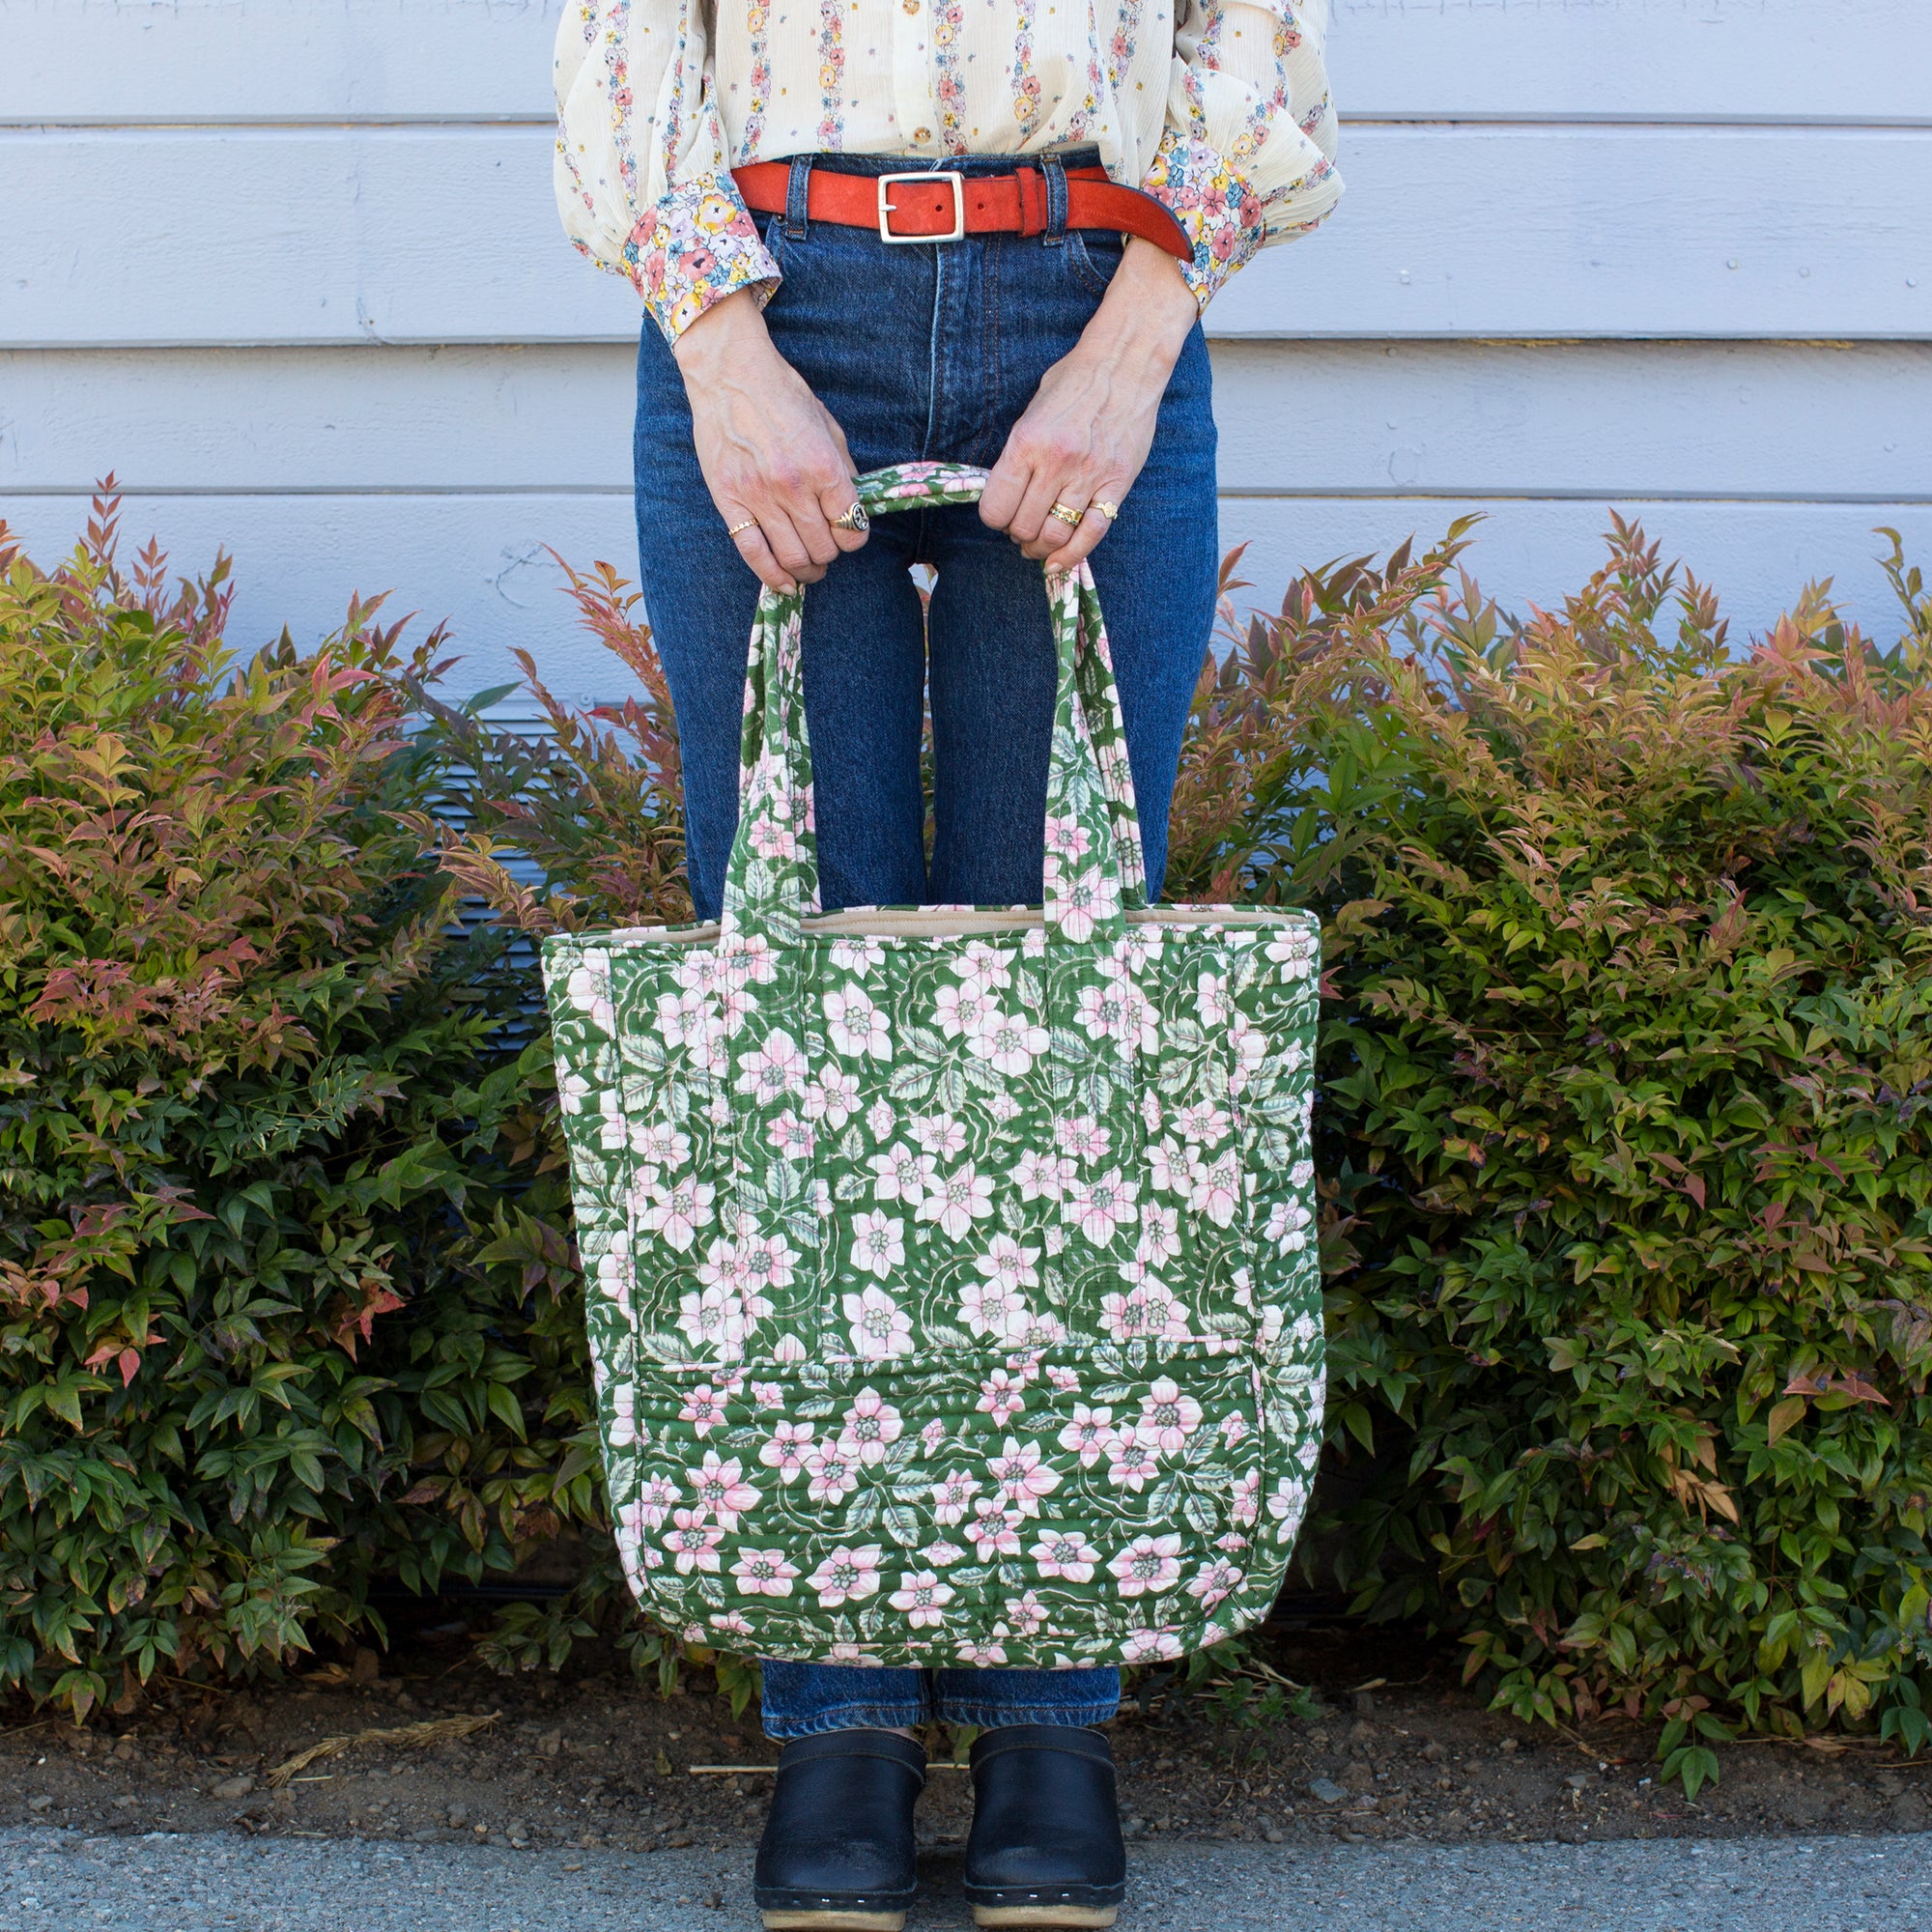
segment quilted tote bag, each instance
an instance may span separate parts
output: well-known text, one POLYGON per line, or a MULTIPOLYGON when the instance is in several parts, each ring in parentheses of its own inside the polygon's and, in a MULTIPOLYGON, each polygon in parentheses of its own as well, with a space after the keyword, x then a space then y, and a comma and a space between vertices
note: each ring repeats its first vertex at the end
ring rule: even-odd
MULTIPOLYGON (((628 1578, 646 1609, 689 1639, 782 1659, 908 1665, 1076 1666, 1178 1657, 1264 1618, 1281 1582, 1318 1457, 1323 1386, 1309 1123, 1319 924, 1301 911, 1147 904, 1128 761, 1098 602, 1086 565, 1049 585, 1059 663, 1041 907, 817 910, 810 769, 799 669, 802 593, 761 597, 750 655, 737 832, 721 923, 551 937, 544 949, 612 1517, 628 1578)), ((923 464, 861 479, 870 513, 976 500, 984 472, 923 464)))

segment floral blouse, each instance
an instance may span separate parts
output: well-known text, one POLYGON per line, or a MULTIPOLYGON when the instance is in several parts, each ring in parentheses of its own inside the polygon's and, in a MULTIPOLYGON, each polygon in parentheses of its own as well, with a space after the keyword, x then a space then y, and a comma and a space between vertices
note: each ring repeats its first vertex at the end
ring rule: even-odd
POLYGON ((1327 0, 571 0, 560 25, 555 57, 557 197, 568 235, 595 263, 630 278, 671 341, 713 303, 744 287, 768 300, 781 276, 730 178, 737 165, 816 152, 898 155, 931 166, 956 155, 1028 155, 1095 147, 1112 179, 1154 194, 1178 216, 1195 249, 1183 271, 1202 305, 1260 247, 1312 231, 1340 199, 1335 123, 1323 59, 1327 0))

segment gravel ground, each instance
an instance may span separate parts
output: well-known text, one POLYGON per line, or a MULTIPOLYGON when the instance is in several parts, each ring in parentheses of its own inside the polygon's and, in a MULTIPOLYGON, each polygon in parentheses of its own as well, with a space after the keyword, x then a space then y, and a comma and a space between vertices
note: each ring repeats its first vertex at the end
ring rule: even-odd
MULTIPOLYGON (((1517 1926, 1582 1932, 1932 1932, 1932 1837, 1869 1837, 1441 1847, 1422 1843, 1153 1846, 1139 1853, 1121 1932, 1510 1932, 1517 1926)), ((709 1932, 754 1925, 745 1857, 690 1850, 640 1857, 607 1851, 527 1854, 475 1845, 436 1846, 156 1834, 120 1838, 30 1828, 0 1832, 0 1932, 709 1932)), ((971 1923, 958 1890, 958 1854, 927 1854, 924 1894, 911 1920, 923 1932, 971 1923)))

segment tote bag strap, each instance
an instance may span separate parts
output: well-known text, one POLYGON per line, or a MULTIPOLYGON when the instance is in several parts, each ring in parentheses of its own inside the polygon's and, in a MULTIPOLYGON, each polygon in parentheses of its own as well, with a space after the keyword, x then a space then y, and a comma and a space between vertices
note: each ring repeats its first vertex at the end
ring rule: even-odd
MULTIPOLYGON (((1071 574, 1046 576, 1059 678, 1046 807, 1045 918, 1049 941, 1110 940, 1124 931, 1124 913, 1147 905, 1143 851, 1119 698, 1094 581, 1084 558, 1071 574)), ((803 698, 801 646, 803 587, 787 592, 762 591, 752 633, 741 746, 740 820, 727 867, 724 910, 724 942, 792 943, 802 919, 819 908, 810 757, 803 698)), ((857 479, 858 496, 869 515, 979 500, 987 472, 968 466, 922 463, 883 469, 857 479)))

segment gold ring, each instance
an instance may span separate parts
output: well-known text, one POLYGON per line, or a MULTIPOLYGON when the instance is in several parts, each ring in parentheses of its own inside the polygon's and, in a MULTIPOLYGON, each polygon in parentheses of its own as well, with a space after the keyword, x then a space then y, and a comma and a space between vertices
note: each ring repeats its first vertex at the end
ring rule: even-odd
POLYGON ((1104 499, 1095 498, 1092 507, 1098 510, 1109 523, 1117 519, 1119 512, 1119 505, 1104 499))
POLYGON ((1084 519, 1085 511, 1073 509, 1064 503, 1056 501, 1051 507, 1048 513, 1051 517, 1071 527, 1077 528, 1084 519))
POLYGON ((833 527, 865 534, 869 528, 869 518, 862 502, 856 499, 847 511, 833 520, 833 527))
POLYGON ((747 530, 756 527, 757 520, 753 518, 727 527, 726 534, 728 539, 732 539, 747 530))

